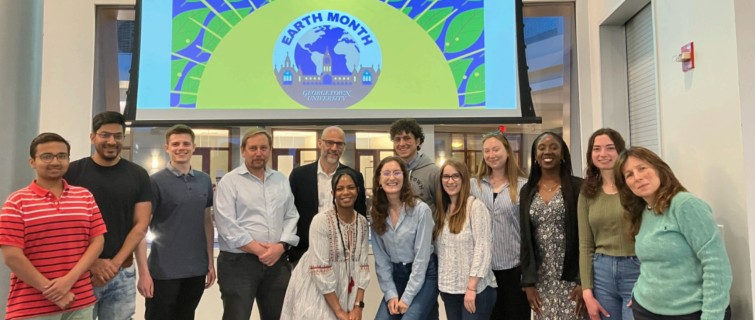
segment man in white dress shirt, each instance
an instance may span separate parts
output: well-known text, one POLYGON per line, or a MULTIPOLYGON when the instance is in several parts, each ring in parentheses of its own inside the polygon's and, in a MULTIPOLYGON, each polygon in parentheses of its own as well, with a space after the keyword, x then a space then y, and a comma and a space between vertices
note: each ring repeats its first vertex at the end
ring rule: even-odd
POLYGON ((291 269, 286 257, 286 252, 290 247, 298 244, 299 238, 296 234, 296 227, 299 216, 295 207, 289 183, 284 175, 267 167, 272 145, 272 137, 266 130, 257 128, 246 133, 241 140, 241 152, 245 163, 225 175, 217 185, 215 220, 219 235, 218 279, 223 303, 223 319, 249 319, 256 298, 261 319, 279 319, 286 290, 291 273, 291 269))

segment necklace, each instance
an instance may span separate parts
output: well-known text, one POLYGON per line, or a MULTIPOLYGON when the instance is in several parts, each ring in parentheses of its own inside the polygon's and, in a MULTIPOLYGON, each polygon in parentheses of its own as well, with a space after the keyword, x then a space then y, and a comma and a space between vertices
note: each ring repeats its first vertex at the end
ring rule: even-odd
POLYGON ((560 183, 556 183, 553 185, 549 187, 544 183, 542 182, 541 181, 539 185, 544 189, 547 189, 548 192, 552 192, 555 188, 556 191, 557 189, 560 185, 560 183))
MULTIPOLYGON (((336 211, 336 223, 343 248, 344 252, 344 258, 347 268, 347 273, 349 276, 348 289, 348 293, 350 294, 355 284, 353 278, 351 274, 351 267, 350 263, 351 255, 351 246, 347 246, 344 240, 343 234, 340 226, 341 220, 336 211)), ((355 216, 355 231, 356 233, 354 239, 358 239, 357 234, 358 236, 358 218, 359 217, 355 216)), ((351 241, 349 244, 351 245, 351 241)))

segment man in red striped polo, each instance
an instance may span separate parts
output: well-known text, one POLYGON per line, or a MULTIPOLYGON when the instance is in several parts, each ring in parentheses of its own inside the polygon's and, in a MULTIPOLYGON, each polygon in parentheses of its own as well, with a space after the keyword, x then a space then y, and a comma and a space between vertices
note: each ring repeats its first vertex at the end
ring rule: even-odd
POLYGON ((0 245, 5 263, 12 272, 5 319, 33 319, 59 315, 61 319, 77 318, 91 319, 93 306, 95 302, 89 269, 102 251, 106 228, 92 194, 84 188, 69 185, 63 178, 69 164, 70 145, 65 139, 54 133, 42 133, 31 142, 29 164, 36 172, 36 178, 30 185, 11 194, 0 211, 0 245))

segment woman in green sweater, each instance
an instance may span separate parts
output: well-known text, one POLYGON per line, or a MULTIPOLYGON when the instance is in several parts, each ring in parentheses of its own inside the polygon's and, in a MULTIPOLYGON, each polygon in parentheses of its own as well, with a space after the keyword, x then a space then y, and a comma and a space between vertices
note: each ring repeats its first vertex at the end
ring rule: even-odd
POLYGON ((656 319, 692 319, 713 320, 730 319, 729 294, 732 281, 731 266, 721 237, 714 221, 711 209, 705 202, 686 191, 666 163, 650 150, 640 147, 632 147, 620 155, 615 166, 616 183, 623 207, 627 210, 630 218, 630 234, 636 238, 635 251, 641 262, 641 273, 633 292, 632 308, 635 320, 656 319))
POLYGON ((625 148, 625 141, 618 132, 609 128, 603 128, 594 132, 589 140, 586 155, 587 171, 578 202, 578 216, 580 255, 580 274, 585 305, 591 320, 611 319, 632 320, 632 310, 626 305, 631 301, 632 291, 640 272, 640 263, 635 255, 634 242, 626 231, 625 211, 621 204, 615 182, 613 167, 619 155, 625 148))

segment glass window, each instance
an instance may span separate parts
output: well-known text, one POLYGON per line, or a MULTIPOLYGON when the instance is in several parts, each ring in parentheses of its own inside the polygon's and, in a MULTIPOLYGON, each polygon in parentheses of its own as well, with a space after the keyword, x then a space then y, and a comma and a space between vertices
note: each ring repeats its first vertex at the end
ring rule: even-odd
POLYGON ((465 138, 464 134, 452 134, 451 137, 452 140, 451 143, 452 150, 462 150, 466 149, 465 146, 465 138))
POLYGON ((389 133, 381 132, 356 132, 356 149, 385 149, 392 150, 393 146, 390 135, 389 133))
POLYGON ((307 148, 317 148, 317 131, 295 131, 273 130, 273 148, 292 148, 296 149, 307 148))

